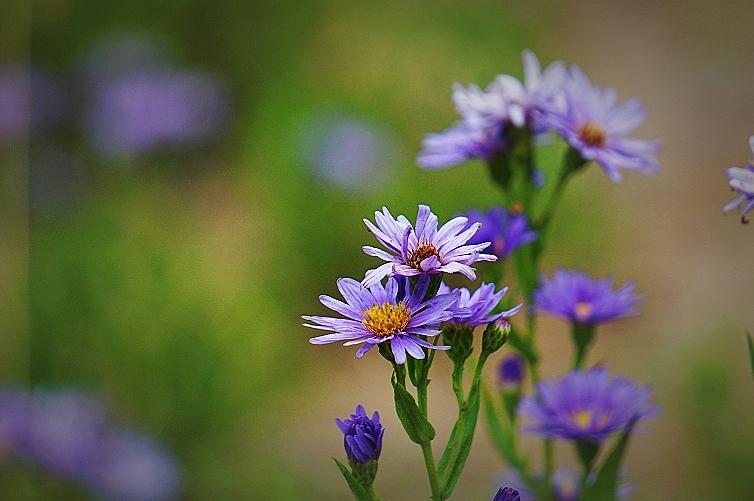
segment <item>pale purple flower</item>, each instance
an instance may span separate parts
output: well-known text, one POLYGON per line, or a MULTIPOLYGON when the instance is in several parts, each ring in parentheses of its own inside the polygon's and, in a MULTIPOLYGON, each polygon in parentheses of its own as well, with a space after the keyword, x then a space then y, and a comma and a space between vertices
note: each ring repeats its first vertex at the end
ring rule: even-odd
POLYGON ((378 461, 381 452, 384 430, 380 422, 379 412, 375 411, 370 419, 363 406, 360 404, 356 406, 355 413, 350 414, 350 419, 341 420, 338 418, 335 419, 336 424, 344 435, 344 447, 349 461, 353 461, 361 463, 367 463, 371 461, 378 461))
POLYGON ((580 484, 581 480, 579 475, 574 469, 563 467, 555 470, 552 477, 552 488, 555 501, 578 501, 580 496, 581 490, 580 484))
MULTIPOLYGON (((554 501, 578 501, 581 492, 580 477, 576 471, 567 467, 562 467, 555 470, 551 480, 554 501)), ((521 501, 537 501, 536 497, 521 477, 520 472, 514 468, 509 468, 495 480, 497 485, 507 485, 519 491, 521 501)), ((616 499, 622 500, 630 497, 633 493, 633 485, 629 482, 622 482, 617 486, 616 493, 616 499)), ((543 477, 540 471, 535 474, 535 480, 542 481, 543 477)), ((625 477, 621 471, 620 478, 625 477)))
POLYGON ((610 379, 607 368, 597 367, 587 371, 574 371, 555 382, 542 381, 536 384, 537 397, 525 396, 518 409, 519 413, 532 421, 531 425, 524 427, 524 431, 540 434, 548 438, 557 438, 571 440, 581 440, 597 443, 603 442, 614 433, 626 429, 637 420, 651 417, 659 414, 659 408, 650 404, 651 389, 649 386, 639 387, 631 380, 618 377, 610 379))
POLYGON ((739 207, 745 203, 741 216, 741 221, 744 225, 749 223, 745 216, 754 208, 754 136, 749 137, 749 143, 753 157, 745 168, 735 167, 726 168, 726 175, 729 180, 729 187, 739 193, 737 197, 724 206, 723 211, 724 214, 739 207))
POLYGON ((492 242, 491 252, 500 259, 504 259, 521 246, 536 240, 538 235, 536 231, 529 229, 528 219, 525 215, 512 213, 501 207, 493 207, 483 213, 474 209, 469 210, 465 215, 468 219, 470 225, 481 222, 481 228, 469 239, 468 244, 477 244, 483 242, 492 242))
MULTIPOLYGON (((522 303, 509 310, 494 314, 492 312, 506 293, 509 288, 505 287, 495 293, 495 285, 482 283, 473 294, 468 289, 463 287, 454 289, 451 293, 459 293, 458 300, 453 306, 459 310, 459 314, 453 317, 450 321, 471 327, 475 327, 488 324, 504 317, 507 318, 517 313, 521 309, 522 303), (467 314, 470 310, 471 315, 467 314)), ((446 284, 442 283, 438 292, 440 294, 450 294, 451 292, 449 288, 446 284)))
POLYGON ((325 344, 343 341, 345 346, 364 343, 355 355, 359 358, 377 344, 389 341, 396 363, 401 364, 406 361, 406 353, 417 359, 425 358, 424 348, 446 350, 448 346, 436 346, 418 336, 434 336, 441 333, 437 328, 441 322, 449 320, 455 314, 450 308, 459 296, 459 292, 443 295, 424 301, 429 284, 429 275, 422 275, 408 297, 400 297, 398 281, 390 277, 385 288, 379 281, 368 288, 353 279, 345 278, 338 280, 338 288, 345 299, 345 303, 325 295, 319 296, 322 304, 346 317, 345 319, 319 316, 302 316, 305 320, 315 323, 304 326, 332 332, 327 334, 309 339, 312 344, 325 344))
POLYGON ((472 280, 476 279, 475 271, 470 265, 478 261, 495 261, 497 256, 479 253, 489 246, 491 242, 487 242, 471 245, 465 245, 479 228, 481 224, 473 224, 467 228, 467 217, 457 217, 451 220, 438 229, 438 220, 427 205, 420 205, 415 227, 402 215, 395 220, 385 206, 382 212, 375 212, 376 227, 369 219, 364 219, 365 224, 387 251, 370 246, 362 247, 365 253, 388 262, 367 272, 362 283, 368 287, 377 283, 385 277, 395 275, 411 277, 423 274, 460 273, 472 280))
POLYGON ((618 184, 622 179, 621 168, 634 170, 647 174, 656 173, 659 168, 657 156, 661 146, 660 141, 651 141, 625 137, 646 119, 647 113, 639 99, 633 98, 618 106, 616 90, 612 87, 603 89, 592 84, 580 68, 574 65, 570 68, 568 81, 564 85, 564 99, 561 103, 559 112, 548 114, 547 119, 561 136, 577 151, 585 161, 595 161, 604 169, 611 181, 618 184))
POLYGON ((522 127, 529 122, 535 134, 543 132, 549 127, 549 122, 541 121, 540 116, 548 114, 557 101, 561 84, 565 76, 565 70, 561 62, 555 62, 542 71, 535 55, 527 50, 522 53, 524 68, 524 83, 509 75, 500 75, 483 90, 473 83, 466 88, 457 82, 453 88, 453 100, 461 119, 457 124, 440 133, 426 135, 423 141, 423 149, 417 157, 417 162, 423 167, 432 169, 450 167, 471 158, 479 158, 488 161, 507 147, 504 132, 506 126, 522 127))
POLYGON ((638 304, 641 298, 634 291, 634 282, 628 282, 621 286, 618 290, 614 290, 614 280, 608 278, 596 280, 581 272, 574 270, 555 270, 552 280, 542 276, 540 288, 535 292, 534 299, 537 308, 558 317, 580 324, 596 324, 638 314, 638 304))

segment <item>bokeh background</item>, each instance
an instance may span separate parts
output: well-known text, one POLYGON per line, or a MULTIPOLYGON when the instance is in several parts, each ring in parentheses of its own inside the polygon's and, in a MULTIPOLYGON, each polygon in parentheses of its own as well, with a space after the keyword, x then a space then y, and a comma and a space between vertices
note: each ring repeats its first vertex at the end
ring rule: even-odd
MULTIPOLYGON (((486 208, 500 200, 480 161, 440 172, 421 171, 414 162, 423 134, 447 127, 457 118, 449 97, 452 82, 487 84, 498 72, 521 76, 520 50, 530 47, 545 64, 556 59, 580 65, 596 84, 616 86, 621 100, 639 96, 651 114, 637 136, 664 139, 660 173, 650 178, 629 172, 617 187, 594 165, 570 185, 555 223, 544 268, 576 267, 592 274, 635 280, 644 298, 641 317, 603 327, 590 361, 654 386, 654 401, 664 408, 632 442, 625 467, 639 500, 754 500, 754 387, 746 355, 745 330, 754 328, 753 230, 720 210, 732 197, 722 170, 750 159, 747 139, 754 131, 754 54, 751 43, 754 8, 749 1, 600 2, 596 1, 300 1, 6 1, 0 3, 0 372, 5 386, 91 392, 105 399, 120 423, 149 434, 177 459, 183 500, 349 500, 351 495, 330 457, 343 457, 342 438, 332 419, 346 416, 358 402, 381 411, 387 432, 376 488, 385 501, 425 500, 429 492, 419 449, 406 439, 392 409, 388 366, 375 353, 356 361, 353 348, 311 346, 299 315, 325 313, 316 296, 334 293, 337 277, 359 277, 376 263, 359 249, 373 241, 360 220, 385 205, 412 218, 418 203, 428 203, 443 221, 470 207, 486 208)), ((10 462, 0 469, 0 498, 14 500, 94 500, 93 494, 75 483, 29 465, 10 462)), ((454 499, 490 500, 503 467, 481 427, 454 499)), ((543 375, 554 378, 568 368, 568 327, 557 320, 542 320, 543 375)), ((438 356, 429 410, 442 444, 454 419, 448 364, 438 356)), ((559 463, 574 464, 570 449, 560 448, 559 463)))

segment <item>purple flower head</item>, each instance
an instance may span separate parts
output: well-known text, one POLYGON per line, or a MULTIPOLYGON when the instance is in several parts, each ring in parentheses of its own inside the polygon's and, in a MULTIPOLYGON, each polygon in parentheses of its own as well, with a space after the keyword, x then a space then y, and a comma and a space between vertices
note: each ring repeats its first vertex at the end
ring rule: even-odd
POLYGON ((519 407, 519 413, 533 421, 532 425, 525 427, 524 431, 537 433, 549 438, 558 438, 572 440, 584 440, 595 443, 602 442, 615 432, 625 429, 637 420, 654 416, 659 413, 659 407, 650 405, 651 387, 637 387, 633 381, 618 377, 611 379, 606 368, 597 367, 585 372, 575 370, 554 383, 542 382, 537 384, 537 398, 528 396, 523 399, 519 407))
POLYGON ((158 148, 181 146, 204 143, 215 136, 226 121, 229 113, 228 94, 224 86, 216 76, 208 73, 162 69, 156 69, 127 75, 102 84, 93 95, 91 107, 87 120, 90 138, 96 150, 104 156, 114 158, 127 158, 150 153, 158 148))
MULTIPOLYGON (((555 470, 552 477, 552 492, 555 501, 576 501, 579 499, 581 487, 579 474, 575 471, 567 467, 563 467, 555 470)), ((522 478, 519 471, 514 468, 510 468, 501 475, 495 480, 498 485, 508 485, 519 491, 521 501, 537 501, 536 497, 522 478)), ((633 487, 631 483, 623 482, 616 488, 616 499, 622 500, 630 497, 633 492, 633 487)), ((536 472, 534 476, 536 480, 542 481, 544 477, 540 472, 536 472)), ((619 478, 623 478, 623 473, 621 470, 619 478)))
POLYGON ((634 98, 618 106, 616 89, 610 87, 603 89, 593 85, 581 69, 574 65, 570 68, 569 77, 564 86, 564 98, 561 103, 559 112, 549 114, 547 119, 562 137, 587 161, 596 161, 604 169, 611 181, 618 183, 623 179, 619 168, 626 168, 648 174, 656 173, 659 167, 657 155, 661 146, 659 142, 625 137, 645 120, 647 113, 640 101, 634 98))
POLYGON ((527 484, 521 476, 520 472, 514 468, 508 468, 504 473, 495 479, 495 484, 503 486, 507 486, 519 492, 520 497, 520 501, 537 501, 537 499, 527 484))
POLYGON ((614 283, 613 279, 605 279, 595 280, 583 273, 576 271, 556 270, 551 280, 543 275, 540 288, 535 292, 534 298, 537 308, 558 317, 580 324, 598 324, 637 314, 637 307, 640 297, 634 293, 634 286, 633 282, 627 282, 617 290, 613 290, 614 283))
POLYGON ((479 230, 480 224, 473 224, 467 228, 467 217, 457 217, 451 220, 438 229, 438 220, 427 205, 420 205, 415 227, 402 214, 395 220, 385 206, 382 212, 375 212, 376 227, 369 219, 364 219, 365 224, 378 240, 388 251, 369 246, 362 247, 365 253, 388 262, 367 272, 363 281, 364 286, 369 287, 377 283, 387 276, 396 275, 411 277, 423 274, 460 273, 472 280, 476 279, 475 271, 470 265, 478 261, 495 261, 497 256, 479 253, 489 246, 490 242, 479 243, 472 245, 463 245, 479 230))
MULTIPOLYGON (((508 318, 518 312, 523 305, 519 305, 509 310, 495 314, 491 314, 507 291, 507 286, 496 293, 494 284, 488 284, 482 283, 479 287, 472 295, 467 288, 456 288, 452 292, 458 294, 458 300, 453 306, 458 309, 458 313, 450 320, 455 323, 468 326, 473 328, 493 322, 504 317, 508 318)), ((442 283, 438 292, 440 294, 447 294, 451 293, 448 286, 442 283)))
POLYGON ((335 422, 344 435, 344 447, 349 461, 354 462, 365 463, 378 460, 381 452, 384 430, 380 422, 379 414, 376 410, 370 420, 363 406, 360 403, 356 408, 355 413, 351 414, 350 419, 341 420, 336 417, 335 422))
POLYGON ((115 501, 165 501, 179 499, 181 482, 179 469, 172 455, 148 437, 129 430, 110 430, 102 440, 99 473, 93 488, 103 499, 115 501))
POLYGON ((499 365, 499 380, 502 386, 517 387, 521 385, 524 379, 525 373, 525 365, 523 357, 517 353, 512 352, 505 355, 499 365))
POLYGON ((504 150, 507 146, 503 132, 508 123, 520 128, 531 121, 534 133, 544 132, 550 124, 539 119, 542 114, 548 114, 555 103, 566 72, 561 62, 554 62, 542 72, 536 56, 528 50, 522 53, 524 68, 524 83, 509 75, 500 75, 483 91, 473 83, 466 88, 456 82, 453 88, 453 100, 461 119, 459 123, 440 133, 428 134, 423 141, 423 149, 416 158, 421 166, 429 169, 450 167, 471 158, 478 158, 488 161, 497 153, 504 150))
POLYGON ((493 497, 493 501, 522 501, 518 491, 509 487, 504 487, 499 489, 494 498, 493 497))
POLYGON ((468 244, 477 244, 483 242, 492 242, 491 252, 500 259, 505 259, 513 252, 520 247, 537 239, 537 232, 528 228, 528 220, 525 215, 512 213, 500 207, 494 207, 483 213, 474 209, 469 210, 465 215, 468 219, 470 225, 478 223, 482 226, 469 240, 468 244))
POLYGON ((723 207, 723 214, 739 207, 745 203, 741 216, 741 220, 742 224, 748 224, 746 216, 754 207, 754 136, 749 137, 749 143, 753 157, 745 168, 735 167, 726 168, 726 175, 729 180, 729 185, 731 189, 737 191, 739 195, 723 207))
POLYGON ((329 308, 347 317, 346 319, 317 316, 302 316, 305 320, 315 323, 304 326, 332 332, 327 334, 309 339, 312 344, 325 344, 343 341, 345 346, 365 343, 356 353, 358 359, 377 344, 388 341, 397 364, 405 363, 407 353, 417 359, 423 359, 425 354, 422 348, 446 350, 448 346, 436 346, 417 336, 434 336, 441 333, 437 328, 441 322, 449 320, 455 315, 451 307, 458 298, 459 293, 437 296, 427 301, 423 300, 429 285, 429 275, 422 275, 408 298, 400 298, 398 280, 390 278, 384 288, 379 281, 368 288, 353 279, 344 278, 337 281, 338 288, 345 299, 345 303, 325 295, 320 296, 320 301, 329 308))

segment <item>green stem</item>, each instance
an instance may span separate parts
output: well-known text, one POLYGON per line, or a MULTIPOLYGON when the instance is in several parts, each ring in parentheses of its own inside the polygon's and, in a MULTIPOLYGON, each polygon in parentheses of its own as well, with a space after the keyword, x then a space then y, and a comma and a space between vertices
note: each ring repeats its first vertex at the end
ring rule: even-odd
POLYGON ((426 377, 422 377, 418 382, 417 391, 418 402, 418 406, 420 410, 425 417, 428 417, 427 393, 427 389, 428 383, 426 377))
POLYGON ((369 495, 371 501, 382 501, 376 493, 374 489, 373 485, 369 485, 365 490, 367 491, 368 497, 369 495))
POLYGON ((421 446, 431 489, 433 501, 442 501, 440 484, 432 450, 431 442, 421 446))
POLYGON ((460 411, 465 401, 465 397, 463 387, 463 371, 464 367, 463 364, 454 364, 452 375, 452 387, 456 397, 458 405, 460 411))
POLYGON ((551 439, 545 439, 544 444, 544 468, 545 480, 548 486, 551 486, 552 480, 552 476, 554 468, 553 465, 553 444, 551 439))

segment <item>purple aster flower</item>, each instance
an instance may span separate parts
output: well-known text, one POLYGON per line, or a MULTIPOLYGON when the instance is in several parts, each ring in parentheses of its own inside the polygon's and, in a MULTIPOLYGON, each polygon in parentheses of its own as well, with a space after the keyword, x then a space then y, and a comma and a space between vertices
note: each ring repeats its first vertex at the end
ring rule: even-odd
POLYGON ((742 211, 741 220, 742 224, 748 224, 746 216, 754 207, 754 136, 749 137, 749 143, 753 157, 745 168, 735 167, 726 168, 726 175, 729 180, 729 186, 740 194, 737 197, 724 206, 723 211, 724 214, 746 203, 742 211))
POLYGON ((479 223, 468 226, 466 217, 456 217, 438 229, 438 220, 427 205, 420 205, 415 227, 402 215, 395 220, 385 206, 382 212, 375 212, 376 227, 369 219, 363 219, 369 229, 388 251, 369 246, 362 247, 365 253, 388 262, 367 272, 362 283, 367 287, 374 285, 387 276, 396 275, 411 277, 423 274, 460 273, 472 280, 476 279, 475 271, 470 265, 478 261, 495 261, 497 256, 479 253, 489 246, 490 242, 468 245, 464 245, 476 232, 480 227, 479 223))
POLYGON ((613 290, 614 283, 613 279, 605 279, 595 280, 583 273, 577 271, 555 270, 552 281, 543 275, 539 290, 535 291, 534 300, 538 309, 567 320, 580 324, 596 324, 638 314, 637 307, 640 297, 634 293, 634 282, 627 282, 617 290, 613 290))
POLYGON ((493 501, 522 501, 518 491, 509 487, 504 487, 499 489, 494 498, 493 497, 493 501))
POLYGON ((510 124, 521 128, 529 121, 535 133, 543 132, 549 124, 539 120, 540 114, 548 112, 555 102, 566 71, 561 62, 553 63, 542 72, 536 56, 529 51, 524 51, 522 55, 524 66, 524 83, 509 75, 500 75, 484 91, 474 84, 466 88, 456 82, 453 89, 453 100, 461 119, 458 124, 442 132, 425 136, 422 150, 417 157, 417 162, 423 167, 432 169, 450 167, 471 158, 479 158, 488 161, 507 146, 503 130, 510 124))
POLYGON ((525 365, 523 357, 517 353, 512 352, 505 355, 499 365, 499 380, 502 385, 508 387, 517 387, 521 385, 524 379, 525 373, 525 365))
POLYGON ((436 328, 441 322, 449 320, 455 314, 449 309, 458 297, 458 293, 437 296, 427 301, 423 301, 429 285, 429 275, 423 275, 418 281, 408 298, 399 298, 399 287, 397 279, 389 278, 385 287, 379 282, 368 288, 353 279, 345 278, 338 280, 337 285, 347 304, 325 295, 320 296, 320 301, 329 308, 347 317, 346 319, 316 316, 303 316, 304 319, 315 323, 304 326, 333 332, 309 339, 312 344, 325 344, 343 341, 345 346, 365 343, 356 353, 358 359, 377 344, 388 341, 397 364, 405 363, 407 353, 418 360, 426 357, 423 348, 446 350, 448 346, 436 346, 417 336, 434 336, 442 332, 436 328))
POLYGON ((523 399, 519 407, 519 413, 533 421, 532 425, 525 427, 524 431, 537 433, 549 438, 557 438, 573 440, 583 440, 594 443, 602 442, 615 432, 624 430, 637 420, 654 416, 659 413, 659 407, 650 405, 651 387, 637 387, 633 381, 618 377, 611 379, 606 368, 597 367, 587 371, 574 371, 554 383, 542 382, 537 384, 537 398, 528 396, 523 399))
POLYGON ((553 473, 552 480, 552 488, 555 501, 578 501, 580 496, 580 478, 577 472, 570 468, 559 468, 553 473))
MULTIPOLYGON (((482 283, 479 287, 472 295, 467 288, 455 288, 452 293, 459 293, 458 300, 454 305, 458 310, 458 314, 449 321, 470 327, 476 327, 488 324, 504 317, 508 318, 518 312, 522 306, 522 303, 509 310, 495 314, 491 314, 507 291, 507 286, 495 293, 495 285, 482 283)), ((442 283, 438 292, 440 294, 450 294, 451 292, 448 286, 442 283)))
POLYGON ((496 478, 496 485, 507 486, 518 491, 520 497, 520 501, 537 501, 535 494, 531 491, 529 487, 521 476, 520 472, 514 468, 508 468, 504 473, 496 478))
POLYGON ((617 92, 612 86, 604 89, 593 85, 581 69, 574 65, 570 69, 569 78, 564 87, 564 98, 559 112, 548 114, 547 119, 557 131, 585 161, 596 161, 604 169, 611 181, 618 183, 623 179, 619 168, 626 168, 648 174, 656 173, 659 167, 657 155, 661 146, 659 142, 624 137, 645 120, 647 113, 640 101, 635 98, 617 106, 617 92))
POLYGON ((354 462, 365 463, 378 460, 381 452, 384 430, 380 422, 379 414, 376 410, 370 420, 363 406, 360 403, 356 408, 355 413, 351 414, 350 419, 341 420, 336 417, 335 422, 344 435, 344 447, 349 461, 354 462))
POLYGON ((468 244, 477 244, 483 242, 492 242, 491 252, 500 259, 505 259, 513 252, 520 247, 537 239, 537 232, 528 228, 528 220, 525 215, 512 213, 500 207, 494 207, 483 213, 474 209, 469 210, 465 215, 468 219, 469 225, 480 223, 482 227, 469 239, 468 244))

